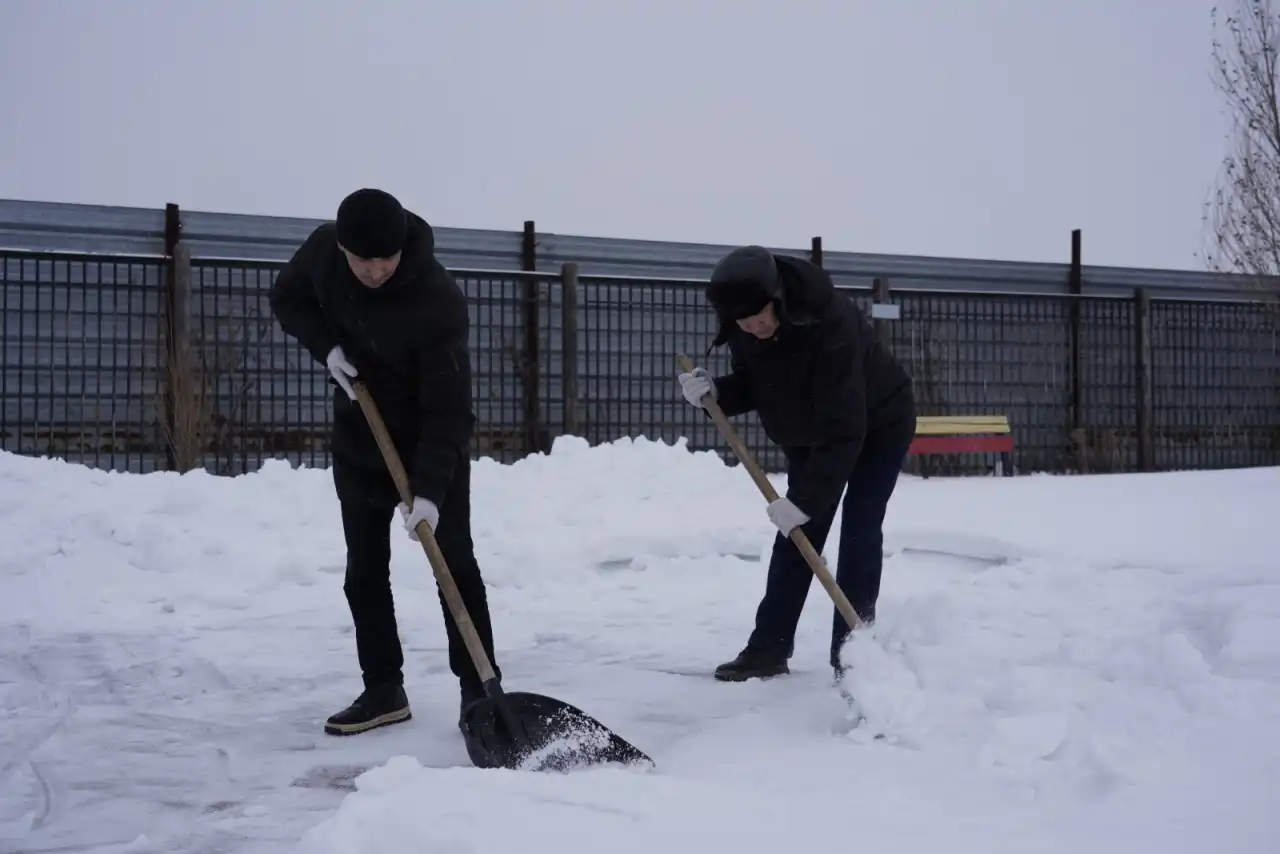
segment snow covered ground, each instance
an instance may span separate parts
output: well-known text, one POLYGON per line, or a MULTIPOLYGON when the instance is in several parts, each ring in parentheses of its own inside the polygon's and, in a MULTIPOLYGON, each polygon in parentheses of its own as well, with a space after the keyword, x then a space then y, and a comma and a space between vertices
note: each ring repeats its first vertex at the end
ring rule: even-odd
POLYGON ((437 593, 421 548, 394 530, 394 574, 414 721, 345 740, 324 736, 320 723, 359 690, 353 641, 342 590, 343 545, 329 473, 275 464, 241 478, 104 473, 58 462, 0 455, 0 852, 314 852, 318 854, 706 851, 1047 852, 1276 852, 1280 821, 1280 470, 1066 478, 904 479, 889 513, 880 624, 852 643, 853 681, 868 722, 852 731, 825 664, 831 604, 815 581, 789 676, 765 683, 717 684, 709 673, 743 644, 761 590, 772 531, 750 478, 712 456, 642 441, 591 448, 570 439, 545 456, 505 467, 481 461, 474 470, 476 541, 488 580, 506 688, 538 691, 578 704, 655 757, 653 771, 601 769, 565 775, 478 770, 470 766, 456 728, 456 684, 447 667, 437 593))

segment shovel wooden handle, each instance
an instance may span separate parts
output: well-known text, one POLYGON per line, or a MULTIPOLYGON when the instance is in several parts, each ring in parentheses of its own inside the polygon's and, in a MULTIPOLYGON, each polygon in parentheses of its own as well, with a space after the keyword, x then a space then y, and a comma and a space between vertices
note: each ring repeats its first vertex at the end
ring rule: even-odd
MULTIPOLYGON (((424 520, 417 524, 415 531, 436 577, 437 582, 462 636, 482 683, 492 682, 496 676, 477 630, 470 616, 429 524, 424 520)), ((379 411, 363 383, 356 381, 353 385, 353 390, 373 433, 402 501, 411 509, 414 501, 407 474, 379 411)))
MULTIPOLYGON (((779 499, 779 495, 710 393, 704 395, 701 402, 708 412, 724 437, 767 501, 771 503, 779 499)), ((789 538, 797 547, 851 629, 857 629, 862 623, 851 604, 834 579, 821 556, 813 546, 802 529, 798 526, 792 529, 789 538)), ((678 364, 683 372, 690 373, 695 369, 692 362, 685 354, 677 354, 678 364)))

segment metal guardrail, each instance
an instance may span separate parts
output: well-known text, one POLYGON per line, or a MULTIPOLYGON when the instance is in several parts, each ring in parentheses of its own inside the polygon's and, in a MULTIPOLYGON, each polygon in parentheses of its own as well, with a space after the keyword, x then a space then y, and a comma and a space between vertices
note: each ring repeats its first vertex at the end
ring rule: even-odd
MULTIPOLYGON (((85 252, 164 256, 168 242, 181 237, 196 258, 249 261, 284 261, 321 220, 181 210, 176 204, 160 210, 0 199, 0 249, 76 253, 85 252), (172 226, 181 233, 166 233, 172 226)), ((1078 266, 1080 294, 1129 296, 1139 287, 1158 297, 1189 295, 1202 299, 1228 297, 1251 291, 1244 277, 1197 271, 1092 266, 1079 258, 1057 263, 1043 263, 829 251, 816 236, 808 247, 771 247, 792 254, 818 258, 839 284, 857 288, 871 288, 875 279, 889 279, 899 288, 951 291, 1069 293, 1073 266, 1078 266)), ((451 268, 558 271, 563 263, 577 263, 583 275, 688 279, 704 278, 717 260, 732 247, 725 245, 603 238, 540 232, 531 220, 512 231, 452 228, 433 223, 439 256, 451 268)), ((1071 256, 1064 241, 1064 260, 1071 256)))

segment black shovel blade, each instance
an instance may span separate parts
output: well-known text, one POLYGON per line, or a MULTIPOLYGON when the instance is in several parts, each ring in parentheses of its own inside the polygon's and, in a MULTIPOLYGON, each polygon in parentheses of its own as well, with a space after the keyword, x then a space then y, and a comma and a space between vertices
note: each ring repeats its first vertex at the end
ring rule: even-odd
POLYGON ((540 694, 525 692, 509 692, 479 700, 465 709, 459 724, 469 756, 476 767, 542 771, 546 770, 565 771, 601 764, 654 765, 653 760, 633 745, 575 706, 540 694))

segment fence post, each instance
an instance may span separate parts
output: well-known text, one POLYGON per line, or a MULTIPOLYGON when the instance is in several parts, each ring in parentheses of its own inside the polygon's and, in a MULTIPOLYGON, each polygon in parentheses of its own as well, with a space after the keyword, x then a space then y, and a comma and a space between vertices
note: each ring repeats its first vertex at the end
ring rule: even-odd
POLYGON ((1135 336, 1135 370, 1137 449, 1138 471, 1149 472, 1154 470, 1153 423, 1153 389, 1152 350, 1150 326, 1151 302, 1147 287, 1135 288, 1134 298, 1135 336))
POLYGON ((164 238, 165 271, 163 309, 165 314, 162 325, 164 344, 157 356, 164 361, 159 367, 157 395, 162 423, 161 433, 167 470, 182 470, 178 456, 175 440, 179 424, 177 379, 187 358, 186 295, 189 290, 189 253, 184 266, 178 257, 181 244, 181 217, 179 205, 168 202, 165 207, 164 238))
POLYGON ((169 273, 166 284, 164 365, 162 371, 163 396, 167 410, 164 435, 166 459, 170 470, 185 472, 199 467, 202 463, 208 440, 206 425, 211 389, 206 388, 206 380, 198 357, 191 352, 191 338, 189 325, 192 266, 190 247, 178 239, 168 259, 169 273))
POLYGON ((561 279, 562 283, 562 331, 563 433, 569 435, 579 435, 578 364, 578 287, 579 265, 575 262, 567 262, 562 265, 561 279))
POLYGON ((1082 427, 1084 422, 1082 410, 1082 375, 1083 371, 1081 345, 1081 315, 1082 311, 1081 298, 1083 290, 1082 273, 1082 238, 1080 229, 1074 229, 1071 233, 1071 260, 1068 280, 1069 304, 1068 312, 1069 320, 1069 359, 1070 397, 1068 435, 1075 436, 1082 427))
POLYGON ((815 236, 811 238, 811 263, 818 267, 823 267, 823 248, 821 236, 815 236))
MULTIPOLYGON (((540 383, 540 314, 539 305, 540 287, 536 276, 522 277, 522 290, 523 343, 520 360, 520 375, 522 386, 524 441, 525 454, 535 453, 542 449, 539 387, 540 383)), ((522 239, 522 271, 535 272, 537 268, 537 245, 535 221, 529 220, 524 223, 522 239)))

